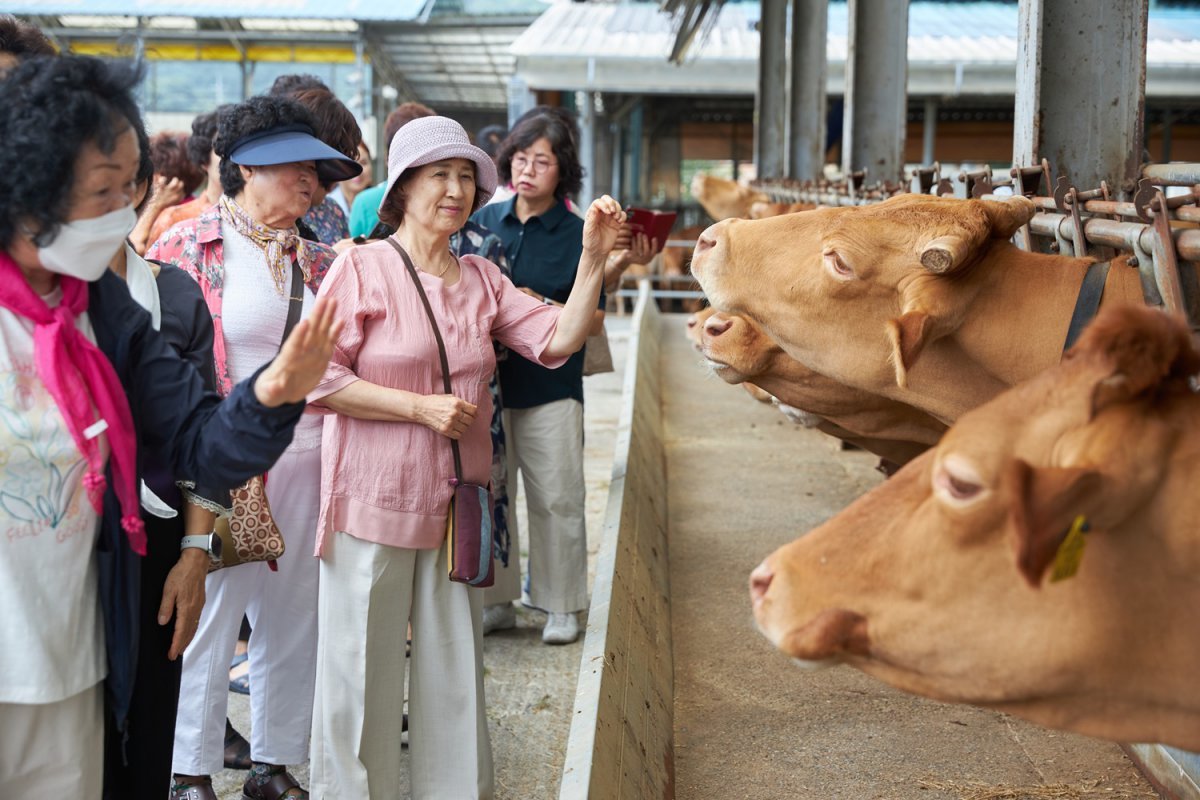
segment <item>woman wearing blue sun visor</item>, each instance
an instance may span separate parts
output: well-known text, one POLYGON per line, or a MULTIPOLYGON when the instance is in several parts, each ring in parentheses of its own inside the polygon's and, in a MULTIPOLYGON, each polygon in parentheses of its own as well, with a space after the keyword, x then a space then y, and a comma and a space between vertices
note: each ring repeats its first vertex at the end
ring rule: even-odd
MULTIPOLYGON (((274 568, 267 561, 243 564, 209 574, 206 586, 207 600, 195 638, 185 652, 173 758, 174 798, 215 798, 209 777, 223 767, 229 667, 243 614, 254 629, 249 641, 252 769, 243 790, 251 800, 306 797, 285 767, 307 759, 315 670, 318 563, 313 557, 320 490, 322 416, 308 415, 297 425, 293 443, 266 476, 266 497, 287 549, 274 568)), ((275 356, 291 319, 304 319, 314 306, 315 294, 335 255, 330 247, 301 238, 295 222, 308 212, 321 181, 340 181, 361 172, 361 165, 314 137, 311 114, 296 101, 265 95, 222 110, 213 150, 221 157, 220 174, 224 193, 214 208, 169 230, 146 255, 179 266, 198 282, 215 322, 214 357, 218 392, 223 392, 275 356)))

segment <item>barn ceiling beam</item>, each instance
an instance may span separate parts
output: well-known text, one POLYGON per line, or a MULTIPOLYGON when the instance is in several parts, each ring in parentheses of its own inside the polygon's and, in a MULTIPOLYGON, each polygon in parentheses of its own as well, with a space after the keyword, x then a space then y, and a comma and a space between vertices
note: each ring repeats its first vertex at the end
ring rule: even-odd
POLYGON ((1097 188, 1102 180, 1124 197, 1135 190, 1143 153, 1147 28, 1149 0, 1020 0, 1018 26, 1017 86, 1015 96, 1014 163, 1024 166, 1039 164, 1042 157, 1081 190, 1097 188))

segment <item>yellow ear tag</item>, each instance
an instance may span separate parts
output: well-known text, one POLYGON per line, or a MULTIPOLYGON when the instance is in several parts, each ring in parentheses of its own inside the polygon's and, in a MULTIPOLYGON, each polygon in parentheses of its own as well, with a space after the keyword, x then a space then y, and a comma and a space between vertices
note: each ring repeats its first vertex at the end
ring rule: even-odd
POLYGON ((1085 535, 1090 528, 1084 516, 1080 515, 1076 517, 1056 553, 1050 578, 1051 583, 1058 582, 1073 577, 1077 572, 1081 563, 1087 541, 1085 535))

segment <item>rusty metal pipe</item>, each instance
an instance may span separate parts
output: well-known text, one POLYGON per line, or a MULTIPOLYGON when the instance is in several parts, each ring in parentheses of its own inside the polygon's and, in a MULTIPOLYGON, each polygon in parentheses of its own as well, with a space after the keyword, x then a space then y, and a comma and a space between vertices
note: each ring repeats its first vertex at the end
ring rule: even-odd
MULTIPOLYGON (((1082 204, 1082 209, 1091 214, 1114 215, 1135 219, 1140 217, 1135 204, 1127 202, 1096 200, 1091 200, 1082 204)), ((1200 207, 1183 205, 1172 209, 1173 218, 1182 221, 1200 223, 1200 207)), ((1057 211, 1054 198, 1038 196, 1029 198, 1039 210, 1054 212, 1057 211)), ((1168 198, 1168 206, 1172 205, 1171 201, 1177 198, 1168 198)), ((1187 196, 1181 197, 1185 200, 1191 199, 1187 196)))
POLYGON ((1179 186, 1190 186, 1200 183, 1200 163, 1169 163, 1165 164, 1152 164, 1142 165, 1141 176, 1150 179, 1154 184, 1179 186))

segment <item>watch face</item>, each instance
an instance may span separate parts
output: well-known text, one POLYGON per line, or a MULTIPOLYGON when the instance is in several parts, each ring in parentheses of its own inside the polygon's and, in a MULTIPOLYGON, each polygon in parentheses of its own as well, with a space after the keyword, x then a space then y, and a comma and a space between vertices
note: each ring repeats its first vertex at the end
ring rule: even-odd
POLYGON ((209 550, 211 557, 215 560, 220 560, 222 556, 223 546, 223 541, 220 536, 215 533, 211 533, 209 541, 209 550))

